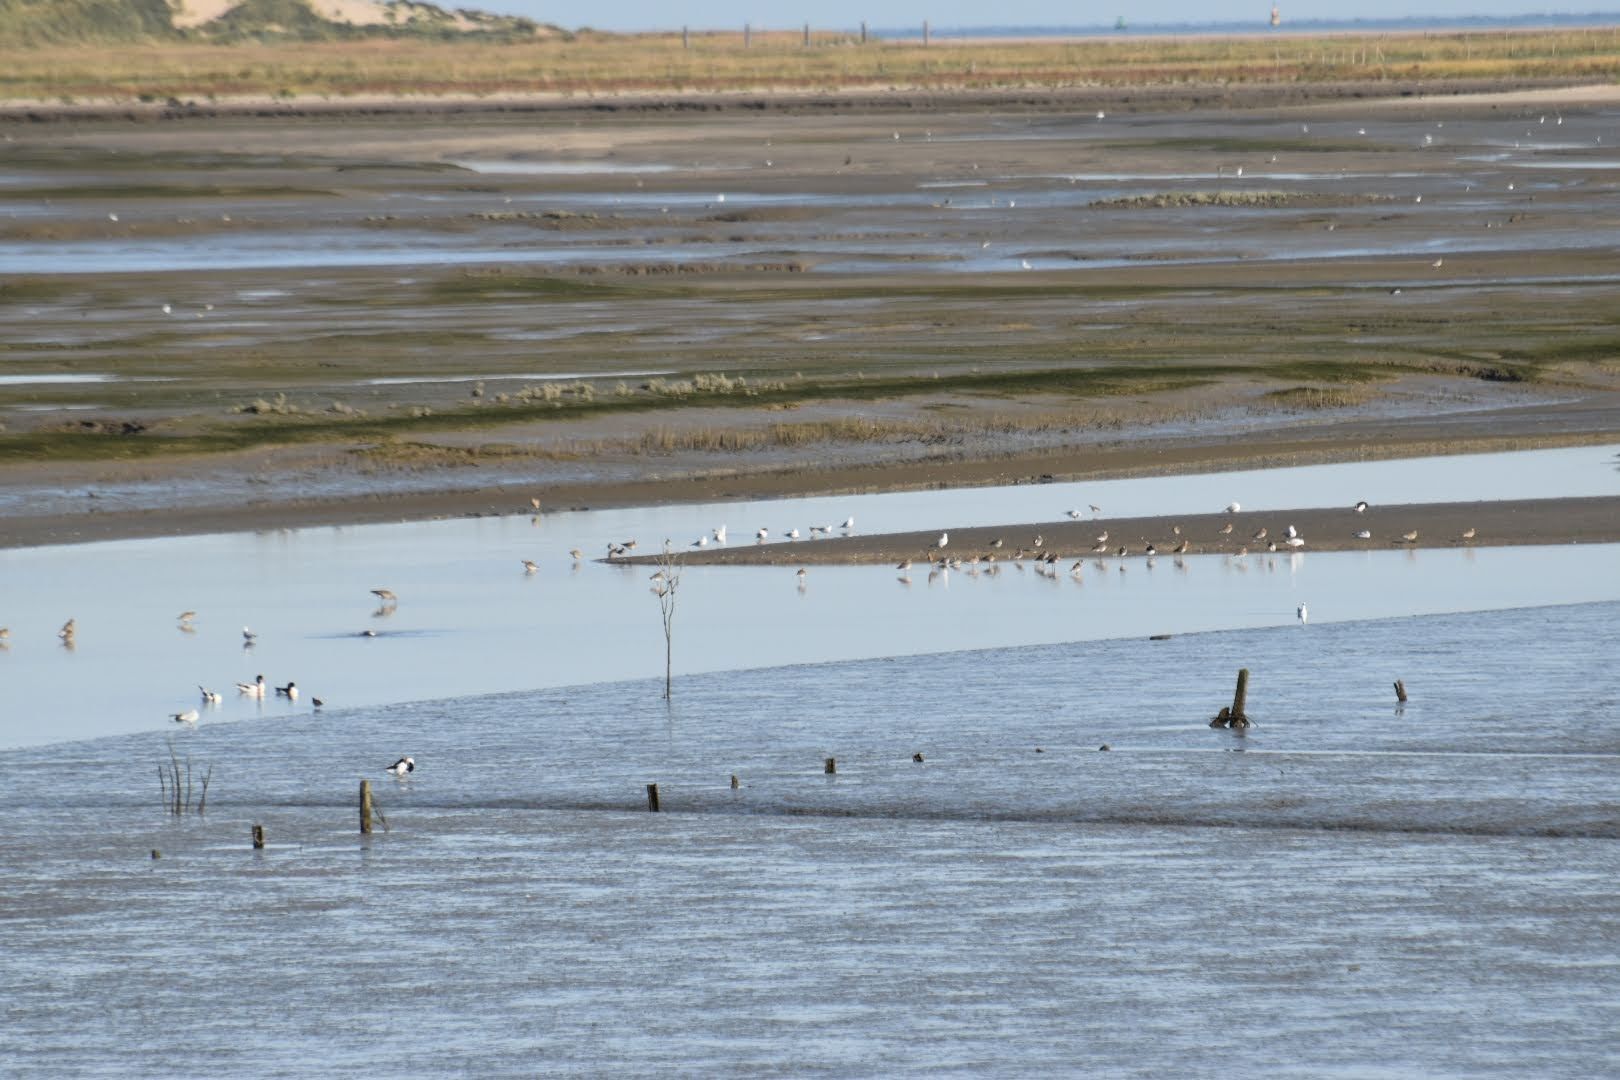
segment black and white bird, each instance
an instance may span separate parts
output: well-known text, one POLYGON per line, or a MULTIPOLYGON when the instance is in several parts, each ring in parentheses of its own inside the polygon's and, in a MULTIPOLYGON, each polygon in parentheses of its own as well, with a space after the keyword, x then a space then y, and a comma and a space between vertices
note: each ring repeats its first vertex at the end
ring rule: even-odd
POLYGON ((286 686, 282 687, 275 687, 275 692, 277 696, 288 698, 291 701, 296 701, 299 695, 299 691, 294 682, 290 680, 286 686))
POLYGON ((1234 501, 1225 508, 1225 513, 1239 513, 1241 510, 1241 506, 1239 502, 1234 501))
POLYGON ((520 561, 526 575, 532 575, 538 572, 538 564, 532 560, 524 559, 520 561))
POLYGON ((236 686, 240 694, 263 699, 265 693, 266 685, 264 675, 258 674, 254 683, 247 683, 237 682, 236 686))
POLYGON ((222 695, 199 684, 198 688, 203 702, 212 705, 216 705, 222 702, 222 695))
POLYGON ((188 724, 193 724, 197 722, 199 718, 199 711, 194 708, 170 715, 173 722, 188 724))
POLYGON ((1308 609, 1306 604, 1302 602, 1298 606, 1296 612, 1297 617, 1300 623, 1303 624, 1308 622, 1308 609))
POLYGON ((855 526, 855 518, 850 515, 843 523, 840 528, 844 530, 853 530, 855 526))
POLYGON ((242 632, 243 641, 245 646, 252 646, 256 641, 258 634, 254 632, 248 627, 244 626, 242 632))
POLYGON ((392 590, 385 588, 374 588, 369 591, 376 596, 382 605, 392 605, 396 604, 398 600, 397 596, 392 590))
POLYGON ((1354 507, 1354 511, 1358 513, 1364 513, 1368 508, 1368 503, 1364 500, 1357 502, 1354 507))
POLYGON ((402 777, 414 771, 415 766, 413 757, 406 756, 399 759, 385 770, 389 773, 397 777, 402 777))

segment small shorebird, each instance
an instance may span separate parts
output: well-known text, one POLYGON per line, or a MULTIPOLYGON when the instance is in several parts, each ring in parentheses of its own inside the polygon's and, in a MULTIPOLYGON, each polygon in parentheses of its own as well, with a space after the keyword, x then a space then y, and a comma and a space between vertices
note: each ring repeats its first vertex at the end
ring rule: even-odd
POLYGON ((1044 537, 1038 534, 1034 537, 1032 545, 1034 548, 1038 549, 1042 547, 1044 542, 1044 537))
POLYGON ((1092 547, 1091 551, 1095 554, 1103 554, 1107 552, 1108 548, 1106 542, 1099 542, 1092 547))
POLYGON ((1151 542, 1147 542, 1144 551, 1145 555, 1152 556, 1157 554, 1156 546, 1151 542))
POLYGON ((713 530, 713 537, 715 541, 720 544, 725 544, 727 536, 727 526, 723 524, 713 530))
POLYGON ((1107 530, 1105 530, 1094 538, 1098 544, 1099 543, 1106 544, 1109 539, 1109 534, 1107 530))
POLYGON ((1417 530, 1414 529, 1403 534, 1402 540, 1408 543, 1415 543, 1418 539, 1419 534, 1417 530))
POLYGON ((798 585, 801 589, 805 587, 807 576, 807 569, 802 567, 796 572, 796 575, 798 585))
POLYGON ((1299 535, 1298 534, 1296 527, 1291 524, 1285 528, 1285 536, 1288 538, 1293 538, 1299 535))
POLYGON ((1076 508, 1067 511, 1069 517, 1074 520, 1078 520, 1082 519, 1084 512, 1081 510, 1076 508))
POLYGON ((222 703, 222 695, 199 684, 199 689, 203 703, 215 705, 222 703))
POLYGON ((762 542, 768 539, 769 533, 768 528, 762 527, 756 531, 756 540, 762 542))
POLYGON ((541 508, 541 500, 537 497, 530 497, 530 503, 532 510, 538 512, 541 508))
POLYGON ((1268 535, 1268 531, 1266 527, 1262 527, 1251 535, 1251 541, 1258 541, 1266 539, 1268 535))
POLYGON ((1099 506, 1095 504, 1088 504, 1090 510, 1094 515, 1099 514, 1101 511, 1099 506))
POLYGON ((248 627, 244 625, 242 634, 244 645, 249 646, 255 642, 258 634, 254 632, 248 627))
POLYGON ((1469 527, 1460 534, 1460 538, 1464 541, 1470 541, 1476 537, 1476 529, 1473 527, 1469 527))
POLYGON ((294 682, 290 680, 288 684, 284 687, 275 687, 275 691, 276 695, 288 698, 291 701, 296 701, 299 695, 299 691, 294 682))
POLYGON ((690 546, 697 547, 706 547, 709 542, 709 537, 706 534, 691 542, 690 546))
POLYGON ((397 777, 402 777, 414 771, 415 766, 413 757, 406 756, 399 759, 394 763, 387 767, 385 771, 397 777))
POLYGON ((392 590, 385 588, 374 588, 369 591, 377 597, 382 604, 387 605, 392 605, 397 603, 397 596, 392 590))
POLYGON ((177 616, 177 621, 182 624, 189 623, 195 619, 197 613, 194 611, 184 611, 177 616))
POLYGON ((911 559, 905 559, 896 565, 896 569, 902 572, 909 572, 913 564, 911 559))
POLYGON ((989 545, 992 549, 1001 549, 1004 544, 1004 540, 998 537, 992 540, 989 545))
POLYGON ((634 551, 637 546, 637 540, 632 538, 624 542, 621 545, 624 551, 629 552, 634 551))
POLYGON ((263 699, 266 686, 264 676, 260 673, 252 684, 239 682, 235 684, 240 694, 263 699))
POLYGON ((572 559, 576 562, 582 561, 584 557, 583 552, 577 547, 575 548, 571 548, 568 553, 572 559))
POLYGON ((1356 513, 1364 513, 1368 508, 1368 504, 1365 500, 1356 502, 1354 509, 1356 513))
POLYGON ((63 625, 58 634, 59 638, 66 642, 73 640, 76 634, 76 618, 69 618, 63 625))
POLYGON ((526 575, 530 575, 535 574, 538 570, 538 564, 532 560, 524 559, 520 561, 526 575))
POLYGON ((1354 532, 1354 538, 1364 540, 1371 539, 1372 535, 1370 529, 1362 529, 1354 532))
POLYGON ((178 723, 194 724, 199 720, 199 713, 197 709, 193 708, 179 713, 171 714, 171 719, 178 723))
POLYGON ((855 518, 850 515, 843 523, 840 528, 844 530, 853 530, 855 526, 855 518))
POLYGON ((1296 614, 1298 619, 1301 624, 1308 622, 1308 612, 1307 605, 1302 602, 1297 606, 1296 614))
POLYGON ((1188 551, 1189 545, 1189 541, 1186 539, 1182 539, 1180 543, 1173 549, 1173 554, 1180 555, 1184 554, 1188 551))
POLYGON ((1233 532, 1234 526, 1232 522, 1226 522, 1220 530, 1220 535, 1229 535, 1233 532))
POLYGON ((800 538, 800 532, 796 527, 789 530, 785 535, 791 540, 796 540, 800 538))

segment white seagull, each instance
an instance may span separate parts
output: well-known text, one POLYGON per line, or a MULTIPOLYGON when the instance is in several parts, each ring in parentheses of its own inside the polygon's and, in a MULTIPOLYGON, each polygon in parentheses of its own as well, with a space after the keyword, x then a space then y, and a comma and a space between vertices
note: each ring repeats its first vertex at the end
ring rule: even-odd
POLYGON ((1372 535, 1370 529, 1361 529, 1354 533, 1354 538, 1362 540, 1371 539, 1372 535))
POLYGON ((252 697, 263 698, 266 686, 264 676, 260 674, 253 683, 235 683, 239 693, 252 697))
POLYGON ((855 526, 855 518, 852 516, 847 518, 840 527, 845 530, 852 530, 855 526))
POLYGON ((242 631, 242 636, 245 644, 250 645, 254 643, 258 635, 245 625, 242 631))
POLYGON ((937 541, 935 547, 941 549, 945 548, 949 542, 948 532, 942 532, 937 541))
POLYGON ((414 771, 415 766, 413 757, 406 756, 399 759, 385 770, 389 773, 397 777, 402 777, 414 771))
POLYGON ((720 544, 725 544, 727 536, 727 526, 724 524, 713 530, 713 539, 720 544))
POLYGON ((202 701, 208 704, 215 705, 222 703, 222 695, 199 684, 199 690, 201 695, 202 701))
POLYGON ((1237 513, 1241 511, 1240 503, 1234 501, 1225 508, 1225 513, 1237 513))
POLYGON ((1303 624, 1308 622, 1308 612, 1307 605, 1303 602, 1298 605, 1296 612, 1299 622, 1303 624))
POLYGON ((171 719, 178 723, 193 724, 197 722, 199 718, 199 713, 197 709, 193 708, 177 713, 171 715, 171 719))

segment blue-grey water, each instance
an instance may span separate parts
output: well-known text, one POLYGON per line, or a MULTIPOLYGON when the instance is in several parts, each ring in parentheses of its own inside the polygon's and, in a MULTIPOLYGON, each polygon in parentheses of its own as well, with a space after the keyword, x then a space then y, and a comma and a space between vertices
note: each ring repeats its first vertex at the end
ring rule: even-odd
POLYGON ((1620 723, 1620 668, 1611 663, 1620 605, 1616 602, 1034 646, 680 677, 667 707, 655 679, 210 724, 0 753, 0 980, 5 986, 0 1067, 15 1076, 627 1075, 935 1075, 1596 1077, 1620 1070, 1620 723), (198 781, 211 768, 206 814, 167 815, 155 775, 172 748, 198 781), (1209 729, 1239 666, 1250 668, 1248 733, 1209 729), (388 830, 357 836, 355 801, 360 778, 372 781, 388 830), (406 782, 381 771, 402 753, 419 763, 406 782), (659 783, 663 813, 645 812, 648 782, 659 783), (1404 678, 1412 700, 1396 708, 1392 679, 1404 678), (252 824, 265 826, 269 848, 250 850, 252 824))

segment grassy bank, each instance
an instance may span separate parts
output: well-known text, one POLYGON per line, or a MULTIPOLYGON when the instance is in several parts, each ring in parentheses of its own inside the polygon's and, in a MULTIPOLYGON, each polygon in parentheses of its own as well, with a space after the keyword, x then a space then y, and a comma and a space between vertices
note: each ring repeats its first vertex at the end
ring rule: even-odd
POLYGON ((1611 80, 1620 74, 1620 28, 1564 30, 1186 38, 1102 38, 1008 42, 867 42, 846 32, 812 31, 807 46, 800 32, 754 33, 746 48, 740 33, 692 35, 685 47, 680 35, 590 35, 515 43, 392 40, 222 45, 173 43, 49 46, 9 51, 0 83, 0 98, 15 100, 204 100, 246 95, 299 99, 356 96, 677 93, 753 90, 811 91, 838 88, 995 89, 1152 86, 1192 84, 1538 79, 1611 80))

